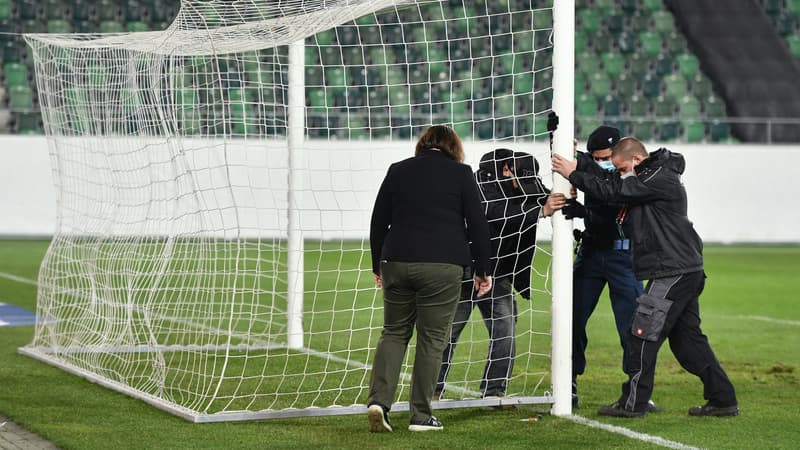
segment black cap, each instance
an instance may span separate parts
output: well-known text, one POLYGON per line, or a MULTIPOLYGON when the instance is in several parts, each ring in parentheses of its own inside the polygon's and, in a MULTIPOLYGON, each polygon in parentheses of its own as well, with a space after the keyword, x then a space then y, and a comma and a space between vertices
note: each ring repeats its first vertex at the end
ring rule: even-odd
POLYGON ((592 152, 598 150, 610 148, 620 140, 620 130, 614 127, 608 126, 600 126, 591 133, 587 142, 587 151, 592 152))

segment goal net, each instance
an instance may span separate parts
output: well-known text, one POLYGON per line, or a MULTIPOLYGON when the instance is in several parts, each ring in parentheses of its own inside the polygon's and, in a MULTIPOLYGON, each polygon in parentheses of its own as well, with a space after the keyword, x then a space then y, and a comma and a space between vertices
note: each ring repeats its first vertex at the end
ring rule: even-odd
MULTIPOLYGON (((165 31, 96 35, 26 35, 35 59, 37 84, 57 193, 57 227, 40 272, 35 337, 22 352, 196 422, 364 412, 371 364, 382 324, 382 296, 374 284, 369 256, 368 225, 375 194, 389 164, 412 155, 416 137, 432 124, 449 124, 459 133, 474 169, 483 154, 499 147, 530 153, 542 163, 544 184, 552 185, 546 124, 552 97, 552 0, 398 0, 214 1, 184 0, 176 20, 165 31)), ((462 333, 450 369, 445 399, 434 403, 435 408, 512 403, 551 403, 551 320, 549 223, 542 221, 534 263, 531 301, 518 298, 517 355, 505 399, 480 399, 479 387, 490 341, 477 309, 462 333)), ((394 410, 406 410, 414 341, 405 362, 394 410)))

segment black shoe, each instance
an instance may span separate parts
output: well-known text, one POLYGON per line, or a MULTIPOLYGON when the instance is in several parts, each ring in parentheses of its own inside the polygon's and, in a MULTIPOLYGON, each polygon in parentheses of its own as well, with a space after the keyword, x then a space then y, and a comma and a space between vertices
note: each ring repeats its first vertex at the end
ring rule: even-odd
POLYGON ((719 407, 707 403, 706 405, 693 407, 688 410, 688 414, 691 416, 714 416, 718 417, 729 416, 737 416, 739 413, 738 405, 736 405, 725 407, 719 407))
POLYGON ((646 412, 651 413, 657 413, 662 412, 662 408, 657 405, 651 400, 648 401, 646 412))
POLYGON ((598 414, 604 416, 618 417, 631 418, 641 418, 645 416, 646 412, 642 411, 640 412, 627 410, 623 408, 619 405, 619 402, 616 402, 610 405, 604 406, 598 409, 598 414))
POLYGON ((413 422, 409 425, 408 430, 417 432, 418 431, 438 431, 443 430, 443 425, 436 417, 432 416, 424 422, 419 423, 413 422))
POLYGON ((576 379, 573 378, 572 385, 572 408, 575 409, 579 409, 580 407, 579 399, 577 391, 577 383, 576 379))
POLYGON ((368 407, 369 431, 372 432, 389 432, 393 431, 388 415, 388 410, 381 405, 377 404, 373 404, 368 407))

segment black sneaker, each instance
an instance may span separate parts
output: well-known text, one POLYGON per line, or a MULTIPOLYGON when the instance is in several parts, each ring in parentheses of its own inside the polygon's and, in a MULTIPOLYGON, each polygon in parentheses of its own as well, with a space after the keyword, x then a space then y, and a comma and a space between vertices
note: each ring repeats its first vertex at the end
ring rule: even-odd
POLYGON ((412 422, 407 429, 410 431, 438 431, 443 430, 443 425, 436 417, 432 416, 424 422, 418 423, 412 422))
POLYGON ((662 408, 660 407, 651 400, 649 400, 647 406, 646 411, 649 413, 657 413, 662 412, 662 408))
POLYGON ((576 379, 573 378, 572 385, 572 408, 575 409, 579 409, 580 407, 579 399, 577 391, 577 383, 576 379))
POLYGON ((627 410, 620 406, 619 402, 616 402, 610 405, 604 406, 598 409, 598 415, 615 417, 632 418, 641 418, 645 416, 646 412, 640 412, 627 410))
POLYGON ((389 432, 393 431, 388 415, 388 410, 381 405, 377 404, 373 404, 368 407, 369 431, 372 432, 389 432))
POLYGON ((730 416, 739 416, 739 410, 738 405, 723 407, 715 406, 708 403, 706 405, 693 407, 688 410, 688 414, 691 416, 713 416, 717 417, 730 416))

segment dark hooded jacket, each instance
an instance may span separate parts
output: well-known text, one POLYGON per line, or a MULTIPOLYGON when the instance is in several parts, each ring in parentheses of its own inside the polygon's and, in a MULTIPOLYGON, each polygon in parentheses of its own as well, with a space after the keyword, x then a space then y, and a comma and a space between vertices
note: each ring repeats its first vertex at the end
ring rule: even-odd
POLYGON ((574 171, 568 179, 573 185, 600 200, 627 204, 630 208, 628 218, 634 230, 633 251, 633 269, 638 279, 649 279, 666 277, 703 270, 702 242, 687 215, 687 195, 680 178, 685 168, 685 161, 682 155, 663 148, 652 153, 635 168, 636 176, 621 179, 618 174, 607 181, 588 172, 574 171))
POLYGON ((482 195, 482 199, 490 229, 491 245, 491 263, 494 278, 510 278, 515 290, 526 299, 530 299, 530 283, 531 265, 535 249, 537 223, 541 207, 544 203, 549 192, 538 175, 538 162, 530 154, 503 149, 498 149, 483 156, 479 164, 479 169, 475 174, 482 195), (507 163, 518 180, 519 188, 514 188, 511 179, 502 175, 502 168, 507 163))

